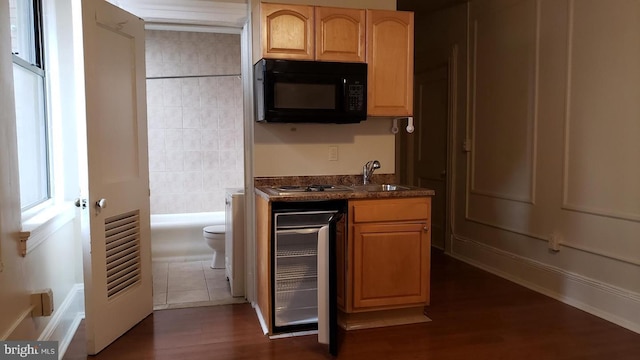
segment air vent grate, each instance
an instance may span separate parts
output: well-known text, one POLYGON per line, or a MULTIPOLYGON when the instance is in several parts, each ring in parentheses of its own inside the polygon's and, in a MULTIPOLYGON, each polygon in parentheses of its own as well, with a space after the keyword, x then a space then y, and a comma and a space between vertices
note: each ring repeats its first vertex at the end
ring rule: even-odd
POLYGON ((140 272, 140 233, 139 210, 127 213, 105 219, 106 266, 107 286, 107 297, 109 299, 123 291, 139 283, 141 279, 140 272))

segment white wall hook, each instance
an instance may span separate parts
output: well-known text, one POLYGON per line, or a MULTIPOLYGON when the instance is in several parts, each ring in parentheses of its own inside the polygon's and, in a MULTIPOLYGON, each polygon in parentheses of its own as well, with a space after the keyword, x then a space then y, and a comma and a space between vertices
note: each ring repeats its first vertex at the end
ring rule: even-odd
MULTIPOLYGON (((406 131, 409 133, 413 133, 415 129, 413 122, 413 117, 406 117, 408 121, 407 128, 406 126, 406 131)), ((398 123, 397 125, 398 120, 405 119, 405 118, 394 118, 393 120, 393 124, 391 130, 392 134, 396 134, 399 132, 398 123)))

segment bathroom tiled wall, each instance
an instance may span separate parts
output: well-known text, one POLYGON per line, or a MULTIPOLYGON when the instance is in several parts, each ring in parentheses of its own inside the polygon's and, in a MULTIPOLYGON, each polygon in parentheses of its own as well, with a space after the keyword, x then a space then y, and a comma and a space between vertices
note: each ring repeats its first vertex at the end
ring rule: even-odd
POLYGON ((146 30, 147 92, 151 205, 151 214, 182 213, 224 210, 225 188, 243 187, 243 136, 242 89, 240 75, 240 35, 227 34, 146 30))

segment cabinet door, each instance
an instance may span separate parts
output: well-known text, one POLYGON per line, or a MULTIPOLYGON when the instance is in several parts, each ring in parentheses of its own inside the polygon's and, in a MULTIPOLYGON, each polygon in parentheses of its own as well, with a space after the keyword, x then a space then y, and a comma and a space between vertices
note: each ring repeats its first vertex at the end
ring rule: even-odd
POLYGON ((266 322, 269 334, 272 334, 271 309, 271 267, 269 259, 271 258, 271 217, 271 203, 267 200, 259 195, 255 195, 256 246, 256 260, 257 304, 263 318, 266 322))
POLYGON ((429 297, 430 257, 430 240, 426 223, 371 223, 353 225, 353 310, 382 307, 399 307, 412 304, 428 304, 429 297))
POLYGON ((368 74, 368 115, 375 116, 413 116, 413 82, 414 60, 414 19, 413 12, 378 10, 367 10, 367 52, 368 74))
POLYGON ((323 7, 315 7, 315 60, 324 61, 365 62, 365 10, 323 7))
POLYGON ((291 5, 261 3, 261 31, 262 57, 274 59, 288 59, 309 60, 313 60, 313 6, 291 5))

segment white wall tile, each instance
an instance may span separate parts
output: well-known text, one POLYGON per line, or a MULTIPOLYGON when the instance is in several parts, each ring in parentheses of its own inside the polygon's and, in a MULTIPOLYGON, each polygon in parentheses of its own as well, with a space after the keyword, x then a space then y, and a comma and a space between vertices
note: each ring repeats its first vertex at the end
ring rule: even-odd
POLYGON ((236 76, 218 76, 239 73, 240 65, 240 39, 239 35, 189 32, 147 31, 147 75, 156 77, 185 76, 199 76, 184 78, 147 80, 147 91, 151 204, 152 214, 209 211, 219 211, 224 209, 224 188, 243 186, 243 168, 242 81, 236 76), (225 149, 224 155, 219 149, 225 149))
POLYGON ((181 106, 164 106, 163 109, 163 125, 165 129, 183 129, 183 123, 182 118, 183 114, 181 106))
POLYGON ((173 194, 178 193, 182 193, 184 189, 184 172, 179 172, 173 171, 171 172, 167 172, 168 187, 167 192, 173 194))
POLYGON ((206 171, 213 171, 220 170, 220 161, 219 159, 220 155, 218 151, 203 151, 203 170, 206 171))
POLYGON ((201 139, 202 129, 183 129, 183 146, 184 150, 201 150, 201 139))
POLYGON ((192 171, 185 173, 186 176, 184 181, 187 193, 202 193, 203 189, 203 171, 192 171))
POLYGON ((219 135, 218 131, 211 129, 207 129, 201 132, 201 149, 205 151, 218 150, 219 148, 219 135))
POLYGON ((159 106, 148 106, 147 113, 147 123, 149 129, 165 129, 164 118, 164 114, 163 107, 159 106))
POLYGON ((148 144, 149 152, 155 152, 164 151, 165 147, 165 131, 162 129, 148 129, 148 144))
POLYGON ((203 171, 203 188, 207 191, 211 192, 212 191, 220 191, 221 187, 221 183, 220 179, 221 177, 221 173, 220 169, 215 171, 203 171))
POLYGON ((202 163, 202 151, 184 151, 184 171, 190 171, 188 172, 197 171, 202 171, 203 168, 202 163))
POLYGON ((220 152, 220 168, 224 171, 231 171, 235 170, 236 166, 237 159, 235 155, 235 151, 229 151, 223 150, 221 151, 220 152))
POLYGON ((167 151, 165 157, 165 171, 183 171, 184 167, 185 155, 183 151, 167 151))
POLYGON ((165 149, 168 151, 178 151, 183 150, 183 129, 172 129, 165 132, 165 149))
POLYGON ((160 80, 155 80, 151 79, 146 81, 147 101, 147 106, 149 107, 153 106, 154 107, 162 107, 163 103, 163 82, 160 80))
POLYGON ((182 106, 182 98, 181 79, 163 79, 163 106, 182 106))
POLYGON ((176 41, 171 41, 163 43, 162 52, 162 58, 163 62, 178 62, 181 60, 180 43, 176 41))
POLYGON ((182 105, 186 107, 197 107, 201 106, 200 97, 200 91, 199 82, 197 78, 187 78, 183 79, 182 86, 182 105))
POLYGON ((182 114, 183 128, 199 129, 202 127, 201 120, 201 111, 199 106, 192 107, 182 107, 182 114))
POLYGON ((236 149, 235 142, 235 138, 231 135, 233 135, 233 132, 227 131, 222 131, 220 132, 226 136, 221 136, 219 143, 219 149, 224 152, 233 151, 236 149))
MULTIPOLYGON (((235 119, 236 121, 235 110, 231 107, 227 106, 227 107, 220 110, 219 113, 218 124, 218 128, 222 130, 224 129, 228 130, 229 129, 233 129, 235 126, 235 119)), ((232 98, 227 100, 232 104, 233 104, 232 98)))
POLYGON ((218 128, 219 115, 219 111, 217 107, 202 106, 201 117, 202 125, 204 129, 212 129, 217 130, 218 128))
POLYGON ((149 152, 149 171, 151 172, 160 171, 164 171, 166 167, 166 157, 165 152, 166 151, 162 150, 161 151, 157 151, 149 152))

